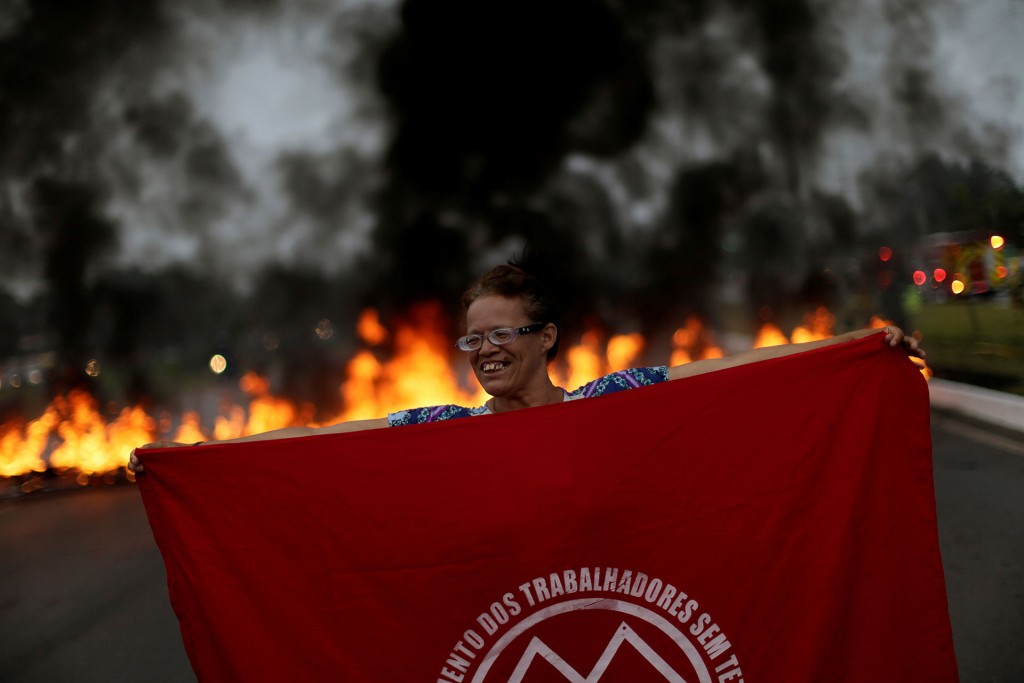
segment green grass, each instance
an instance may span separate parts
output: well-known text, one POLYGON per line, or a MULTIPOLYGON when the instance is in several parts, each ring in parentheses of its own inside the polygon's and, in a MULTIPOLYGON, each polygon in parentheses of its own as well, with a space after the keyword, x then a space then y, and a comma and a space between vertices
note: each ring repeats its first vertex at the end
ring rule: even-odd
POLYGON ((996 302, 966 299, 942 304, 925 305, 913 318, 914 328, 923 333, 923 343, 928 355, 928 363, 939 377, 966 382, 999 390, 1024 395, 1024 310, 1011 308, 996 302))

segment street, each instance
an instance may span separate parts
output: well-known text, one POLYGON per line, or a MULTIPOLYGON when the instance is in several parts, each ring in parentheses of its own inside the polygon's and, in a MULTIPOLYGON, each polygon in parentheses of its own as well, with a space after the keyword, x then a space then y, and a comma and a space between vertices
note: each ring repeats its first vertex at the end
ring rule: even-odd
MULTIPOLYGON (((148 526, 139 494, 133 485, 55 494, 35 494, 0 506, 0 679, 9 683, 65 681, 148 681, 153 683, 195 680, 186 658, 176 621, 168 601, 162 562, 148 526)), ((962 682, 992 683, 1024 681, 1024 442, 972 424, 936 414, 933 418, 935 477, 940 536, 955 644, 962 682)))

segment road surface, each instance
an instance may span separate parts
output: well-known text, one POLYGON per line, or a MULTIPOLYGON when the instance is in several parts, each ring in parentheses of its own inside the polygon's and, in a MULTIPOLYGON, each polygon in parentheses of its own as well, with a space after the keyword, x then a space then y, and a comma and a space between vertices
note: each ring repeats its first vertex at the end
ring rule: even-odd
MULTIPOLYGON (((138 491, 131 485, 61 494, 33 494, 0 506, 0 680, 8 683, 145 681, 152 683, 194 681, 167 596, 163 566, 145 517, 138 491)), ((1024 442, 946 416, 933 419, 935 477, 940 536, 955 644, 962 680, 966 683, 1019 683, 1024 680, 1024 442)))

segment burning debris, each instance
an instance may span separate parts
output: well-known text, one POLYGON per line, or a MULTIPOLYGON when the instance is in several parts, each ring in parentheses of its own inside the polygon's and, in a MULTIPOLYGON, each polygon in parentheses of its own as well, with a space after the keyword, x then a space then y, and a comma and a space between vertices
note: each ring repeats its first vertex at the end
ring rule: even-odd
MULTIPOLYGON (((211 439, 222 440, 297 425, 331 424, 337 421, 377 417, 406 407, 450 403, 475 406, 487 399, 480 388, 472 388, 472 374, 454 363, 445 319, 439 304, 425 304, 413 309, 393 331, 385 328, 372 308, 362 312, 358 327, 362 348, 349 359, 340 391, 345 408, 335 416, 317 416, 314 406, 273 395, 268 379, 254 372, 244 373, 237 385, 245 400, 225 401, 213 417, 192 410, 175 417, 166 412, 151 412, 139 405, 101 409, 93 395, 79 389, 58 397, 35 419, 16 418, 0 424, 0 476, 8 481, 7 491, 0 490, 0 497, 9 497, 48 487, 47 480, 56 480, 63 486, 132 480, 125 467, 129 451, 139 445, 160 439, 189 443, 211 439), (387 351, 382 346, 385 341, 392 342, 387 351)), ((565 358, 552 372, 555 383, 574 388, 606 373, 657 360, 643 356, 649 342, 639 333, 607 335, 594 328, 583 333, 579 341, 565 350, 565 358)), ((702 321, 693 316, 672 334, 671 364, 683 364, 692 360, 723 357, 724 353, 702 321)), ((835 316, 820 307, 787 337, 775 326, 765 323, 754 340, 754 347, 830 338, 835 316)), ((882 328, 890 322, 876 318, 871 327, 882 328)))

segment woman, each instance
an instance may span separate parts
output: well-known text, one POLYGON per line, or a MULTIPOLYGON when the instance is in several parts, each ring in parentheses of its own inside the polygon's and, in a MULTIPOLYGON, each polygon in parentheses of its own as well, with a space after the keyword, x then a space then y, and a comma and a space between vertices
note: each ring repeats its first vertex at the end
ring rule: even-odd
MULTIPOLYGON (((570 393, 552 384, 547 366, 557 353, 559 313, 556 303, 541 281, 515 265, 504 265, 491 270, 466 291, 462 299, 467 334, 457 341, 457 347, 467 353, 475 376, 491 398, 483 406, 472 408, 453 405, 435 406, 400 411, 381 418, 345 422, 321 428, 293 427, 228 440, 241 442, 349 432, 497 413, 601 395, 787 355, 853 340, 878 332, 872 329, 855 331, 825 340, 750 350, 727 358, 703 360, 672 367, 637 368, 613 373, 597 379, 570 393)), ((915 339, 904 335, 898 327, 886 327, 884 342, 893 347, 901 344, 908 353, 924 358, 925 354, 915 339)), ((144 469, 133 450, 128 469, 140 474, 144 469)), ((141 448, 189 445, 162 441, 146 445, 141 448)))

